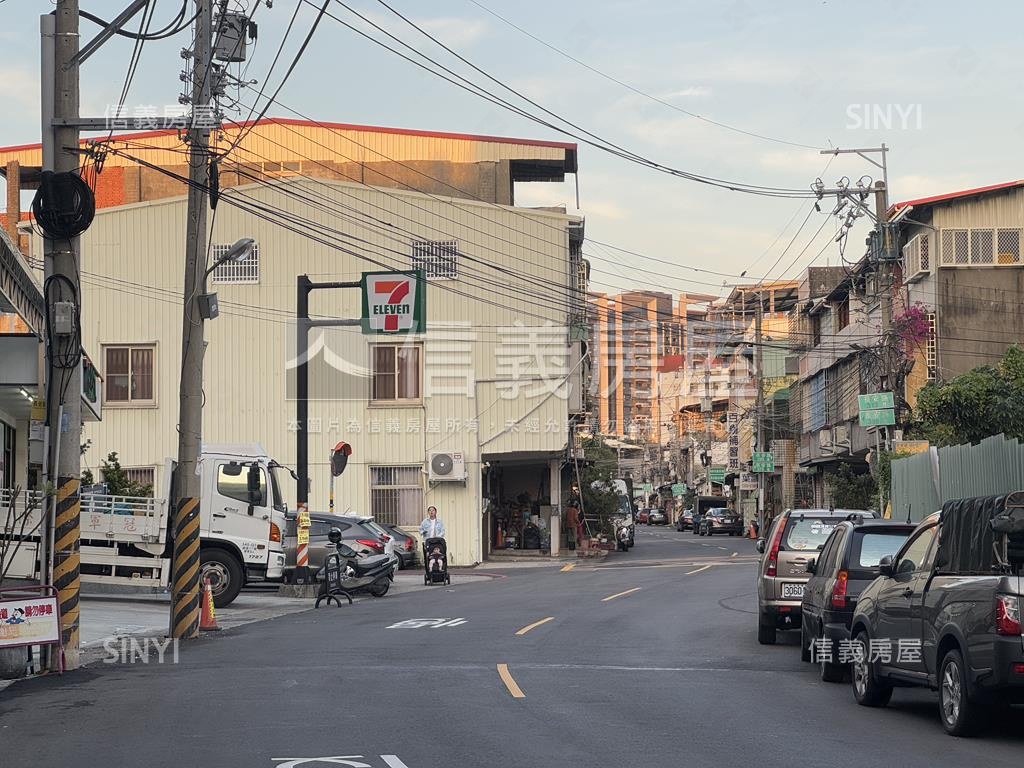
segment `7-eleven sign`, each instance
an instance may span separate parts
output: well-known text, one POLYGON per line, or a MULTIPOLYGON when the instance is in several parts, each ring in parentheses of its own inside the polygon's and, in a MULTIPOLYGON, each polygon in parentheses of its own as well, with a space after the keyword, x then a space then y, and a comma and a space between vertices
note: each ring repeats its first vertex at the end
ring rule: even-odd
POLYGON ((426 331, 426 293, 422 270, 406 272, 384 272, 362 273, 362 329, 365 334, 405 333, 420 333, 426 331))

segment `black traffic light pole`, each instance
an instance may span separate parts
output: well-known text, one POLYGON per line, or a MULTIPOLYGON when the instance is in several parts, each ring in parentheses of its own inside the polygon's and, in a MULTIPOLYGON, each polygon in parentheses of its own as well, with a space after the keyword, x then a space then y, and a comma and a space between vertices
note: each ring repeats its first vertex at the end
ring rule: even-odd
MULTIPOLYGON (((308 459, 308 338, 310 329, 320 327, 355 327, 361 325, 361 319, 309 320, 309 295, 311 291, 321 289, 361 289, 361 282, 333 282, 313 283, 306 274, 297 278, 297 300, 296 311, 297 341, 296 352, 298 364, 296 374, 297 452, 296 456, 297 486, 296 506, 300 517, 308 506, 309 482, 308 459)), ((308 574, 299 570, 297 562, 297 579, 303 584, 308 574)))

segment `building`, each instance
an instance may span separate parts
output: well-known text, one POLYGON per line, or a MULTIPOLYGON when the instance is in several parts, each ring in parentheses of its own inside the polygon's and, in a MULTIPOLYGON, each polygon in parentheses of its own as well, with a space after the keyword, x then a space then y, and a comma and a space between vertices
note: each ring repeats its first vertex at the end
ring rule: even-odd
POLYGON ((1007 347, 1024 339, 1024 319, 1020 310, 1024 297, 1024 263, 1021 249, 1024 226, 1024 180, 902 202, 891 208, 891 219, 898 227, 904 289, 899 292, 894 325, 909 312, 922 314, 932 331, 927 339, 909 340, 913 366, 906 380, 906 402, 913 407, 918 390, 930 381, 950 379, 976 367, 992 365, 1001 358, 1007 347))
MULTIPOLYGON (((206 325, 204 440, 215 443, 260 442, 280 463, 294 467, 296 449, 295 363, 305 351, 310 362, 310 510, 328 510, 328 452, 342 439, 354 447, 347 471, 335 483, 336 512, 367 513, 410 529, 417 527, 427 505, 434 504, 447 524, 453 564, 471 564, 488 556, 499 521, 511 526, 559 510, 569 486, 562 479, 570 431, 582 407, 584 361, 571 327, 585 316, 585 292, 580 291, 583 221, 560 211, 512 207, 517 181, 559 178, 575 170, 575 146, 562 143, 263 120, 241 136, 239 158, 264 157, 258 169, 237 163, 221 175, 237 174, 238 186, 229 183, 209 224, 213 258, 242 236, 256 239, 257 247, 248 260, 221 265, 209 275, 209 288, 219 294, 220 316, 206 325), (415 269, 426 273, 427 333, 398 337, 365 335, 357 328, 333 328, 311 333, 309 350, 295 349, 296 276, 307 275, 316 282, 358 280, 362 272, 415 269)), ((176 454, 186 200, 176 180, 159 171, 143 172, 118 154, 108 154, 99 185, 102 204, 90 229, 82 237, 83 345, 98 352, 105 398, 105 420, 84 430, 91 445, 82 462, 94 469, 113 450, 137 479, 165 487, 165 459, 176 454)), ((359 290, 315 291, 309 311, 314 318, 360 318, 359 290)), ((115 137, 112 148, 152 142, 146 161, 177 174, 176 138, 156 131, 143 136, 115 137)), ((18 159, 24 182, 38 157, 38 146, 0 150, 0 160, 18 159)), ((38 267, 40 242, 33 240, 29 261, 38 267)))
POLYGON ((664 423, 659 392, 659 370, 665 357, 684 354, 687 298, 683 293, 676 302, 669 293, 634 291, 616 295, 592 294, 590 300, 591 350, 593 358, 592 428, 599 434, 627 438, 644 443, 663 444, 664 423))

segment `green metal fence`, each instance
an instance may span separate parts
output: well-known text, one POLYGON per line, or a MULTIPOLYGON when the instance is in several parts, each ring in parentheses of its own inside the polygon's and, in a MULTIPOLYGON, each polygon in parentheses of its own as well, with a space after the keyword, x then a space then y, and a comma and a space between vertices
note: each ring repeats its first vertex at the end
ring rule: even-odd
POLYGON ((986 439, 975 445, 961 445, 938 449, 932 448, 928 452, 896 460, 892 464, 892 502, 894 519, 917 521, 939 509, 944 502, 954 499, 1003 494, 1024 489, 1024 446, 1015 439, 1008 439, 1001 434, 986 439))

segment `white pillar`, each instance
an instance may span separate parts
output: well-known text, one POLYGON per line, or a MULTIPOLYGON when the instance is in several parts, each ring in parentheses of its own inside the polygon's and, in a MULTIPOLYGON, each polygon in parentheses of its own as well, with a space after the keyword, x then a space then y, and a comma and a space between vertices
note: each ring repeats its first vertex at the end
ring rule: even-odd
POLYGON ((550 499, 552 515, 549 522, 550 528, 550 553, 553 557, 560 553, 561 519, 561 466, 562 462, 560 458, 549 461, 550 499))

